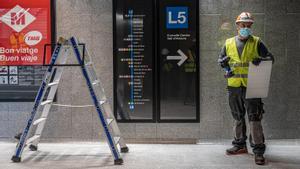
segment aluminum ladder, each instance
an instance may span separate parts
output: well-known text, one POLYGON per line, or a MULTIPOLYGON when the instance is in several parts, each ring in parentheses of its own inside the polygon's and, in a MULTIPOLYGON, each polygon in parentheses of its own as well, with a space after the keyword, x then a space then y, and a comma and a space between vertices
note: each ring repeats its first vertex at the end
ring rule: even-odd
POLYGON ((81 68, 82 73, 85 79, 93 102, 101 123, 112 154, 114 158, 114 164, 119 165, 123 163, 123 159, 121 157, 117 147, 119 144, 121 153, 125 153, 129 151, 124 139, 121 135, 118 125, 114 116, 110 105, 106 97, 102 86, 95 72, 95 69, 90 55, 86 52, 88 57, 82 57, 82 52, 79 47, 77 40, 73 36, 68 40, 60 39, 57 44, 52 55, 51 61, 36 97, 33 109, 27 123, 26 127, 20 135, 19 141, 15 153, 12 158, 12 162, 20 162, 22 153, 25 147, 28 145, 30 150, 35 151, 38 149, 38 145, 49 113, 63 72, 63 66, 55 67, 56 61, 60 64, 65 64, 70 53, 70 49, 71 47, 81 68), (27 139, 28 135, 32 131, 32 126, 35 126, 34 135, 27 139), (39 109, 42 109, 41 114, 39 118, 35 118, 36 114, 39 109), (49 87, 49 92, 46 100, 44 102, 45 93, 49 87))

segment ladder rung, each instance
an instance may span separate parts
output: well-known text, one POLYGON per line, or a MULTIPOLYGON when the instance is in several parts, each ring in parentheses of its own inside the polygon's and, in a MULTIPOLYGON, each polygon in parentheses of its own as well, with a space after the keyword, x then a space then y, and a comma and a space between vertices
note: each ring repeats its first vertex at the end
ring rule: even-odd
POLYGON ((100 103, 101 106, 103 104, 106 103, 106 100, 102 100, 98 102, 100 103))
POLYGON ((40 118, 36 120, 35 120, 33 124, 34 125, 39 124, 41 122, 46 120, 48 118, 40 118))
POLYGON ((88 66, 92 65, 92 62, 88 62, 84 65, 88 66))
POLYGON ((94 80, 96 81, 92 82, 93 85, 99 84, 101 82, 98 80, 94 80))
POLYGON ((120 140, 120 137, 114 137, 114 140, 115 144, 118 144, 120 140))
POLYGON ((34 136, 28 139, 26 143, 27 145, 31 143, 37 139, 40 138, 40 135, 34 135, 34 136))
POLYGON ((53 100, 46 100, 45 102, 44 100, 41 104, 42 106, 53 102, 53 100))
POLYGON ((108 118, 107 121, 107 125, 109 125, 115 120, 112 118, 108 118))
POLYGON ((48 86, 49 87, 56 85, 58 85, 59 82, 57 81, 56 81, 49 83, 48 86))

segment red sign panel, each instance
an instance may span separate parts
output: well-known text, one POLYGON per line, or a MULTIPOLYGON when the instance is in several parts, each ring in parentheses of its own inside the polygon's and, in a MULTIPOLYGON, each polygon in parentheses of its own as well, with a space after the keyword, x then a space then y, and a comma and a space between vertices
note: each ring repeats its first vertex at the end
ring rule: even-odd
MULTIPOLYGON (((51 0, 0 0, 0 65, 42 65, 44 61, 44 45, 51 43, 51 0)), ((47 56, 45 62, 49 64, 50 56, 49 50, 46 56, 47 56)))

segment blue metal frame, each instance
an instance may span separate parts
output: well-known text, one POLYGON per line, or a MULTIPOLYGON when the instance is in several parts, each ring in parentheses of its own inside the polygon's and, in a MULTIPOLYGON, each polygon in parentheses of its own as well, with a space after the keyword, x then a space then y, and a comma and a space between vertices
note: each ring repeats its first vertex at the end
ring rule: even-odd
POLYGON ((72 45, 74 52, 76 56, 77 60, 81 66, 81 69, 84 76, 86 80, 87 85, 89 89, 89 91, 97 112, 103 127, 109 143, 109 145, 113 153, 115 161, 120 159, 119 155, 117 151, 117 147, 115 147, 113 139, 110 132, 106 121, 100 108, 99 101, 96 95, 95 94, 92 84, 85 67, 83 64, 85 62, 81 59, 80 54, 80 52, 78 48, 78 45, 75 38, 73 37, 71 37, 70 41, 72 45))

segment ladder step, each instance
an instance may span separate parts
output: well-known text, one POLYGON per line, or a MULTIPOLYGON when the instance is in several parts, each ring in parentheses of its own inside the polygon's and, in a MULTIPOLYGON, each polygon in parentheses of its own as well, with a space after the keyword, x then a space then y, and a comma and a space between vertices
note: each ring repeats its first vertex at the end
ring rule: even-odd
POLYGON ((59 82, 57 81, 56 81, 49 83, 48 86, 49 87, 53 86, 58 85, 59 82))
POLYGON ((37 139, 40 138, 41 135, 34 135, 34 136, 28 139, 26 143, 27 145, 31 143, 37 139))
POLYGON ((100 83, 100 81, 99 80, 95 80, 95 81, 91 83, 94 85, 96 85, 100 83))
POLYGON ((92 62, 88 62, 84 65, 88 66, 92 65, 92 62))
POLYGON ((107 100, 102 100, 98 102, 101 104, 99 105, 104 105, 102 104, 106 103, 107 100))
POLYGON ((107 121, 107 125, 109 125, 115 120, 112 118, 108 118, 107 121))
POLYGON ((121 138, 122 137, 114 137, 115 144, 117 145, 119 142, 121 138))
POLYGON ((46 100, 45 102, 44 100, 41 104, 42 106, 53 102, 53 100, 46 100))
POLYGON ((44 121, 48 118, 40 118, 36 120, 35 120, 33 124, 34 125, 36 125, 42 122, 43 121, 44 121))

